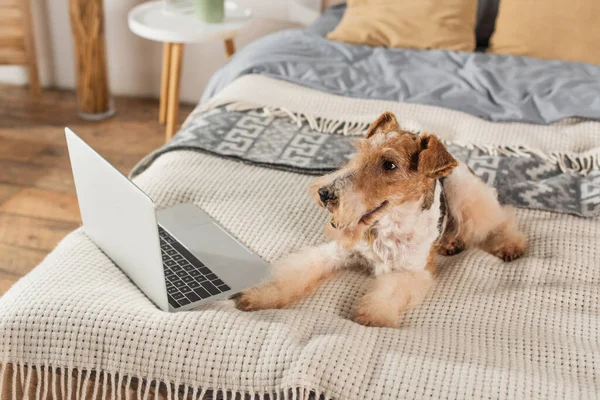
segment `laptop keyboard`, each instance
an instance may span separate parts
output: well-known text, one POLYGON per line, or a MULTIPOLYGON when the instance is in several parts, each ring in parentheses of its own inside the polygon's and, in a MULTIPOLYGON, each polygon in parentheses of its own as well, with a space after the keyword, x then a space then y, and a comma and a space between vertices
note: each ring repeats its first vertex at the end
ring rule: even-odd
POLYGON ((167 286, 168 300, 170 305, 174 308, 178 308, 186 305, 230 290, 230 287, 179 243, 167 232, 163 228, 159 226, 159 233, 163 263, 167 286))

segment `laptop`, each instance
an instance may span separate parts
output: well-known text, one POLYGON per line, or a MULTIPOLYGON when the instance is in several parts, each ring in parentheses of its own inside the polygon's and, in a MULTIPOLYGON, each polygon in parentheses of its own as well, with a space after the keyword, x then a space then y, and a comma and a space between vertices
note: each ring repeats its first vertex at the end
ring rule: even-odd
POLYGON ((71 130, 66 128, 66 137, 84 231, 91 239, 132 281, 156 306, 165 311, 184 311, 212 301, 231 297, 239 292, 260 282, 268 275, 269 264, 240 243, 203 211, 192 204, 181 204, 158 210, 149 196, 96 152, 71 130))

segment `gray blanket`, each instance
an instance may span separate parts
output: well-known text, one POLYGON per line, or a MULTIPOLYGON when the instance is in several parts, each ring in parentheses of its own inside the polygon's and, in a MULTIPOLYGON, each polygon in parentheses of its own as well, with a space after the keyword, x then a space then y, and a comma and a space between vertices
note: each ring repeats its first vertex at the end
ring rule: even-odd
POLYGON ((230 62, 212 77, 201 101, 206 101, 238 77, 247 74, 262 74, 338 95, 432 105, 462 111, 492 121, 514 121, 547 124, 569 117, 600 119, 600 66, 581 63, 544 60, 524 57, 436 50, 424 51, 351 45, 327 40, 323 36, 335 26, 342 14, 341 9, 335 8, 327 13, 309 30, 288 30, 265 37, 249 45, 235 55, 230 62))

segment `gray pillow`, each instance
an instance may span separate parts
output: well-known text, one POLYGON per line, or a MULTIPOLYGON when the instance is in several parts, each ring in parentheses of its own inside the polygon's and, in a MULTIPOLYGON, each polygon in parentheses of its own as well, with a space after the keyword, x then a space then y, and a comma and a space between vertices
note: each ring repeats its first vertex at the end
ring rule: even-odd
POLYGON ((476 29, 476 35, 477 47, 487 47, 492 34, 494 30, 500 0, 478 0, 477 22, 476 29))

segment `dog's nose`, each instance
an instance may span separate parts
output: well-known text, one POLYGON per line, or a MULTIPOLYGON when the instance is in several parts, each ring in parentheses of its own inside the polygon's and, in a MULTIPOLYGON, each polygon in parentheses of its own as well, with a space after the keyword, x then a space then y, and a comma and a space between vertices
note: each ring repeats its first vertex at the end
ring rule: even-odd
POLYGON ((326 187, 323 187, 318 190, 319 197, 321 201, 324 205, 329 201, 335 199, 335 194, 326 187))

